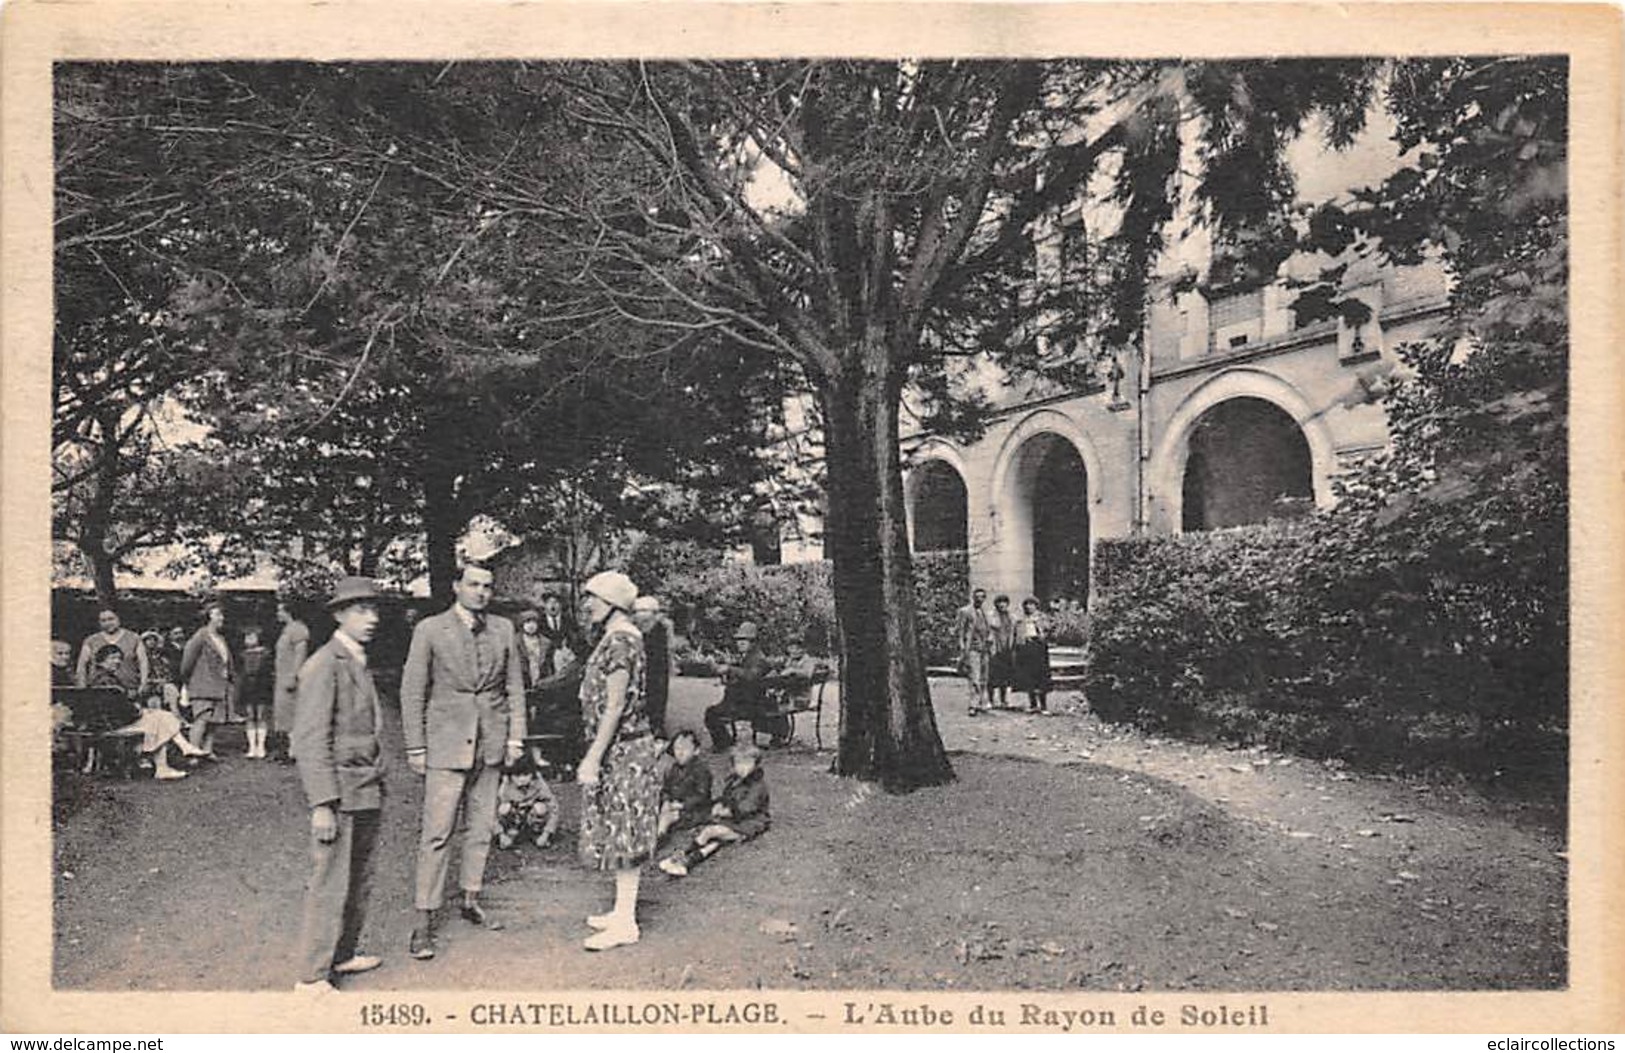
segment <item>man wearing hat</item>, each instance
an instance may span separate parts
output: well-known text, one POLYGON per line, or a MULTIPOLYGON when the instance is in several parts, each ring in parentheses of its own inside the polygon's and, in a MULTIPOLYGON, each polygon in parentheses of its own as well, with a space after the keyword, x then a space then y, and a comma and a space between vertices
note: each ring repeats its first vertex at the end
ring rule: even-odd
POLYGON ((661 614, 660 598, 650 595, 639 595, 632 605, 632 617, 643 636, 646 664, 645 708, 654 734, 658 737, 666 737, 665 719, 667 707, 671 669, 669 624, 661 614))
POLYGON ((415 906, 419 915, 410 940, 411 956, 427 960, 436 954, 434 915, 443 903, 448 872, 450 843, 460 811, 466 820, 460 860, 461 916, 470 923, 495 930, 503 926, 488 917, 478 900, 495 827, 502 766, 520 758, 527 727, 523 670, 511 622, 487 613, 494 581, 490 568, 471 562, 464 565, 453 587, 455 602, 449 609, 417 623, 401 678, 401 706, 407 761, 412 770, 425 778, 422 824, 415 879, 415 906))
POLYGON ((313 874, 306 893, 299 947, 301 976, 295 990, 307 992, 331 991, 333 976, 367 972, 382 963, 378 957, 359 952, 359 941, 369 897, 383 792, 379 700, 367 662, 367 649, 378 625, 378 591, 369 579, 348 576, 337 585, 328 605, 337 626, 330 640, 306 661, 298 674, 298 698, 293 734, 298 771, 311 811, 313 874))
POLYGON ((713 752, 724 752, 734 744, 731 721, 748 718, 755 722, 764 708, 763 680, 769 672, 769 663, 757 644, 757 627, 749 621, 740 624, 734 634, 734 645, 738 656, 735 661, 719 665, 717 670, 722 679, 724 690, 722 701, 706 710, 703 721, 710 735, 713 752))

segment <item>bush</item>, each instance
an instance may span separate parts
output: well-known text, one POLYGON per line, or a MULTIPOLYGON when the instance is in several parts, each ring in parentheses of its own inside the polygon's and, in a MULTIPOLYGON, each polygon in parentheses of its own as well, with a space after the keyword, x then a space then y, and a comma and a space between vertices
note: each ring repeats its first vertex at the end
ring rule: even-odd
POLYGON ((740 562, 730 562, 704 569, 677 572, 664 583, 663 591, 676 624, 688 638, 695 655, 726 649, 739 622, 750 621, 758 625, 760 646, 769 653, 781 652, 789 638, 802 637, 810 653, 828 654, 834 645, 834 606, 828 562, 817 562, 764 567, 740 562))
POLYGON ((923 661, 928 666, 952 666, 958 661, 958 646, 954 631, 957 611, 968 601, 969 589, 968 555, 961 550, 915 554, 913 561, 917 603, 917 633, 923 661))
POLYGON ((1567 693, 1566 513, 1559 484, 1528 479, 1501 489, 1405 507, 1382 515, 1344 514, 1169 538, 1104 541, 1096 548, 1098 583, 1087 688, 1092 706, 1104 718, 1180 735, 1252 743, 1384 769, 1446 768, 1473 774, 1516 768, 1526 773, 1558 775, 1566 763, 1567 693))
MULTIPOLYGON (((736 561, 676 571, 660 586, 677 627, 689 640, 679 659, 701 669, 705 656, 726 648, 736 625, 747 620, 758 624, 762 647, 771 653, 782 649, 787 639, 800 635, 810 652, 829 656, 838 648, 831 569, 827 560, 765 567, 736 561)), ((953 632, 955 615, 968 593, 968 561, 964 552, 922 554, 914 557, 919 639, 923 657, 929 665, 951 664, 958 656, 953 632)))

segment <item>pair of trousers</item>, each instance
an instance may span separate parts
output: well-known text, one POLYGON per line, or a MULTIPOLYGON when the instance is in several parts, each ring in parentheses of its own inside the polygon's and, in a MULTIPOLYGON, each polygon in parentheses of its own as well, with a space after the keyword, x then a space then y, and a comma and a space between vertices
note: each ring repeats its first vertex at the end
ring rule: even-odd
POLYGON ((495 830, 501 766, 485 764, 477 758, 473 768, 466 770, 428 768, 425 775, 422 821, 415 880, 415 908, 421 910, 434 910, 442 906, 450 858, 450 845, 460 812, 464 820, 465 832, 462 840, 459 877, 461 890, 475 893, 482 889, 485 868, 495 830))
POLYGON ((314 868, 306 893, 299 946, 301 980, 309 982, 329 979, 333 965, 356 956, 365 917, 374 870, 373 856, 380 824, 379 809, 352 812, 336 811, 337 834, 333 841, 323 844, 311 833, 311 852, 314 868))
POLYGON ((989 655, 985 652, 969 650, 962 655, 971 706, 979 706, 985 703, 987 695, 989 655))

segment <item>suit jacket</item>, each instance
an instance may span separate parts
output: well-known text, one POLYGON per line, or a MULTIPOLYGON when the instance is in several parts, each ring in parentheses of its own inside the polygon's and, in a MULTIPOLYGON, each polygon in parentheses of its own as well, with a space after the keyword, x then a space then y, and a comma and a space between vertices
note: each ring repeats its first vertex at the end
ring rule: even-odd
POLYGON ((382 801, 382 760, 379 739, 381 720, 377 691, 368 670, 336 636, 309 658, 298 674, 298 701, 292 739, 299 774, 310 805, 331 804, 343 811, 360 811, 380 808, 382 801))
POLYGON ((478 670, 474 636, 454 607, 417 623, 401 680, 401 704, 405 745, 408 750, 427 749, 426 762, 429 767, 454 770, 471 770, 477 756, 487 765, 501 764, 507 740, 521 741, 527 732, 523 673, 512 624, 504 618, 488 615, 484 632, 490 635, 492 661, 483 674, 478 670))
POLYGON ((973 652, 987 653, 992 647, 992 636, 991 617, 986 610, 978 610, 974 606, 968 605, 956 611, 955 632, 962 658, 966 654, 973 652))
POLYGON ((187 689, 192 698, 234 700, 238 677, 233 661, 221 657, 220 653, 207 637, 207 628, 199 628, 188 641, 183 652, 179 673, 181 682, 187 689))

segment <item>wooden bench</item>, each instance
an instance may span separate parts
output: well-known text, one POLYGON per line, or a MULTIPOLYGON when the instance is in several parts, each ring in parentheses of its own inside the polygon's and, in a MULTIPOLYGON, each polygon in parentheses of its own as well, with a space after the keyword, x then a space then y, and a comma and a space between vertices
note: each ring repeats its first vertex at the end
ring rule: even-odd
POLYGON ((75 688, 57 687, 52 689, 52 704, 66 706, 72 715, 70 724, 60 732, 75 768, 86 774, 97 772, 133 779, 140 773, 140 745, 144 736, 141 730, 127 728, 137 714, 136 706, 120 690, 109 688, 75 688))
POLYGON ((788 738, 793 741, 796 730, 796 717, 810 712, 814 715, 815 747, 821 751, 821 716, 825 690, 831 674, 827 668, 823 668, 808 681, 805 692, 784 682, 785 678, 776 676, 767 677, 764 686, 764 698, 767 704, 761 711, 753 714, 740 714, 730 718, 734 737, 738 739, 738 724, 751 723, 752 741, 759 745, 758 737, 761 733, 756 727, 756 722, 771 719, 782 719, 788 722, 788 738))

